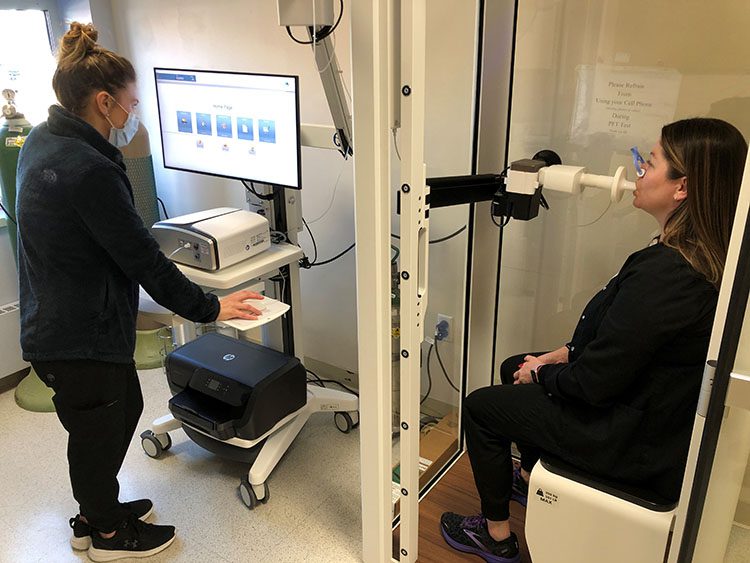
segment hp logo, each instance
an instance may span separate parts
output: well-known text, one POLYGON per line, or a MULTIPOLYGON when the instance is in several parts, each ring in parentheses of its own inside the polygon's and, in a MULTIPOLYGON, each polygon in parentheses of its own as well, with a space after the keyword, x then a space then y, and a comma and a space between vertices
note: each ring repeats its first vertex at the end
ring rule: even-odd
POLYGON ((230 361, 234 360, 236 356, 233 354, 227 354, 223 356, 223 360, 226 361, 230 361))

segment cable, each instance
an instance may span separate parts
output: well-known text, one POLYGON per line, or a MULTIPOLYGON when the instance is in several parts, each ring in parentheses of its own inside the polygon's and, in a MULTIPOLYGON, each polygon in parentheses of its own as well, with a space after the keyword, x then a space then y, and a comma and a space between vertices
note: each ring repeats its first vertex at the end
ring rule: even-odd
POLYGON ((322 262, 318 262, 318 254, 317 245, 311 230, 303 216, 302 220, 304 225, 307 229, 312 241, 314 252, 314 256, 311 262, 305 257, 301 261, 300 265, 305 268, 308 269, 315 266, 321 266, 329 264, 340 258, 353 249, 357 243, 353 243, 347 248, 335 256, 322 262), (302 262, 306 260, 306 264, 302 262))
POLYGON ((253 182, 248 185, 245 179, 240 180, 247 191, 248 191, 260 199, 266 201, 270 201, 274 199, 274 194, 266 194, 266 195, 258 193, 255 188, 253 182))
POLYGON ((169 216, 167 212, 163 201, 161 198, 157 197, 157 202, 161 205, 162 209, 165 219, 169 219, 169 216))
POLYGON ((341 176, 342 176, 346 162, 345 160, 340 169, 339 173, 335 182, 333 191, 329 202, 327 207, 323 213, 314 219, 308 222, 309 224, 313 224, 322 219, 326 216, 332 207, 335 197, 341 176))
POLYGON ((13 223, 17 225, 17 222, 4 206, 1 202, 0 204, 0 208, 5 214, 13 223))
POLYGON ((328 60, 327 64, 321 69, 317 67, 317 60, 316 63, 316 67, 320 75, 327 70, 330 66, 335 55, 336 43, 336 38, 335 34, 332 34, 332 42, 331 53, 328 60))
POLYGON ((321 382, 319 383, 321 387, 325 387, 324 386, 320 377, 312 371, 306 368, 306 372, 310 374, 318 381, 315 382, 321 382))
POLYGON ((281 286, 280 292, 277 292, 276 295, 277 300, 283 301, 284 297, 284 293, 286 288, 286 284, 287 276, 284 275, 281 269, 279 269, 277 274, 273 276, 268 278, 272 282, 280 284, 281 286))
POLYGON ((428 352, 426 366, 427 367, 428 385, 427 391, 424 397, 419 401, 421 406, 428 398, 432 388, 432 380, 430 366, 430 362, 432 350, 435 345, 431 344, 428 352))
POLYGON ((437 239, 430 241, 429 244, 437 244, 448 240, 456 236, 462 232, 466 229, 466 224, 459 229, 453 233, 447 236, 437 239))
MULTIPOLYGON (((435 244, 443 242, 448 240, 456 236, 462 232, 466 229, 466 225, 464 225, 458 229, 458 230, 451 234, 441 238, 429 241, 429 244, 435 244)), ((400 236, 395 234, 391 234, 391 237, 400 240, 400 236)))
POLYGON ((336 21, 332 27, 322 26, 319 34, 313 29, 313 40, 307 41, 300 40, 295 37, 294 36, 291 31, 290 26, 286 26, 287 33, 294 42, 303 45, 311 45, 314 43, 318 43, 326 38, 334 32, 338 26, 341 20, 343 14, 344 6, 343 0, 340 0, 340 12, 336 21))
POLYGON ((395 264, 397 260, 400 255, 400 251, 398 247, 394 245, 391 245, 391 251, 392 249, 395 253, 395 254, 392 258, 390 263, 395 264))
POLYGON ((339 74, 341 75, 341 83, 344 89, 346 95, 350 103, 352 102, 352 98, 351 93, 350 93, 345 81, 343 79, 343 70, 339 70, 339 74))
POLYGON ((192 247, 191 243, 187 242, 186 242, 181 246, 180 246, 173 251, 167 258, 170 259, 176 254, 180 251, 183 250, 189 249, 192 247))
POLYGON ((395 151, 397 155, 399 161, 402 161, 398 146, 396 133, 397 129, 396 127, 391 128, 392 132, 392 133, 395 151))
POLYGON ((321 266, 326 265, 333 262, 333 261, 337 260, 353 249, 356 245, 356 243, 352 243, 349 247, 332 258, 321 262, 316 262, 309 264, 312 266, 321 266))
POLYGON ((358 397, 360 397, 358 393, 344 384, 336 380, 328 379, 322 379, 316 374, 310 370, 306 368, 306 372, 312 375, 316 379, 312 380, 308 380, 308 382, 317 384, 322 387, 325 387, 325 383, 330 383, 335 384, 346 390, 348 392, 358 397))
MULTIPOLYGON (((491 219, 494 224, 502 230, 510 221, 512 215, 513 207, 513 202, 510 202, 509 207, 508 214, 502 222, 498 223, 495 219, 495 217, 492 211, 494 206, 494 201, 490 208, 490 213, 491 219)), ((507 177, 507 171, 511 168, 508 165, 500 174, 501 181, 507 177)), ((548 209, 548 206, 545 207, 548 209)), ((546 199, 545 202, 546 205, 546 199)))
POLYGON ((277 244, 283 242, 290 242, 286 233, 282 232, 283 231, 269 230, 270 238, 272 243, 277 244))
POLYGON ((449 377, 441 359, 438 348, 437 344, 438 340, 436 338, 435 343, 435 348, 436 356, 438 360, 440 366, 445 376, 445 377, 449 384, 455 391, 460 393, 460 391, 453 383, 449 377))
POLYGON ((586 227, 592 225, 599 221, 607 213, 610 208, 612 203, 611 198, 607 206, 603 212, 594 220, 588 223, 587 223, 576 225, 577 228, 586 227))
POLYGON ((312 262, 310 264, 311 266, 317 263, 318 256, 318 252, 316 242, 311 230, 309 226, 303 216, 302 218, 303 223, 305 227, 306 227, 311 239, 313 245, 314 255, 312 262))
POLYGON ((512 218, 513 202, 510 202, 509 208, 507 216, 504 216, 504 220, 499 224, 495 219, 495 217, 492 212, 492 206, 490 206, 490 215, 493 223, 498 227, 502 229, 509 223, 512 218))

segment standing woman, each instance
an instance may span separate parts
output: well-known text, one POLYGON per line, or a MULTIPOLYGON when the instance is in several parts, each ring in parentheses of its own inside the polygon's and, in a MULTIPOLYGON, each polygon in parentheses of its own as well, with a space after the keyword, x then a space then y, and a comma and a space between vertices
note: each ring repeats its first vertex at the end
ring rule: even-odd
POLYGON ((68 434, 68 462, 73 495, 80 505, 80 514, 71 520, 73 548, 88 549, 93 561, 150 556, 166 548, 174 539, 174 527, 143 523, 154 507, 149 499, 120 503, 117 477, 144 405, 134 361, 135 329, 140 285, 160 304, 195 323, 236 318, 255 319, 259 311, 242 301, 263 296, 243 290, 219 300, 188 280, 163 254, 138 215, 119 148, 130 142, 138 127, 136 77, 132 64, 126 59, 98 45, 95 28, 74 22, 62 40, 53 85, 59 104, 49 108, 49 119, 32 130, 20 154, 17 175, 21 336, 23 355, 54 393, 57 415, 68 434))
POLYGON ((483 514, 467 517, 448 512, 441 517, 442 535, 453 548, 477 554, 494 563, 516 563, 520 559, 518 544, 509 527, 509 500, 526 503, 529 474, 542 450, 595 475, 650 489, 666 499, 676 501, 679 497, 717 300, 747 153, 747 143, 735 127, 718 119, 692 118, 665 125, 637 181, 633 205, 653 216, 662 231, 657 243, 630 255, 620 271, 587 305, 569 343, 546 355, 521 357, 523 364, 513 375, 515 384, 481 388, 468 396, 463 406, 463 421, 471 464, 483 514), (516 441, 521 454, 521 470, 513 474, 511 442, 516 441))

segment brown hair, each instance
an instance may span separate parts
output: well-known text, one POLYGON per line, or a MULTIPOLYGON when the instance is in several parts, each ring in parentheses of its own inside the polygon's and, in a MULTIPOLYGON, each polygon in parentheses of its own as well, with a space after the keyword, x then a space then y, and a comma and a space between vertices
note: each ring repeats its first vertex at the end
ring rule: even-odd
POLYGON ((665 225, 661 242, 679 251, 692 266, 718 289, 724 268, 748 147, 741 133, 732 125, 722 120, 710 118, 692 118, 678 121, 662 127, 661 144, 670 169, 668 175, 670 179, 687 178, 687 197, 670 216, 665 225))
POLYGON ((90 94, 95 91, 106 91, 113 94, 136 80, 136 73, 131 63, 125 58, 97 44, 98 32, 92 25, 73 22, 61 41, 58 56, 58 64, 51 84, 61 105, 75 114, 80 114, 87 104, 90 94))

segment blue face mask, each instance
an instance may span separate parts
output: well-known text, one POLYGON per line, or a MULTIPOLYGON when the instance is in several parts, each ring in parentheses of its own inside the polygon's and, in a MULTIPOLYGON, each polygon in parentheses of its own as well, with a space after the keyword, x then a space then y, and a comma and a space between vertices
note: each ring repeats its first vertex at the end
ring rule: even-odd
POLYGON ((139 124, 139 120, 137 116, 134 112, 129 112, 115 100, 115 101, 128 115, 125 123, 122 128, 115 128, 108 116, 107 119, 111 126, 109 138, 110 143, 119 148, 126 146, 132 141, 138 129, 139 124))

